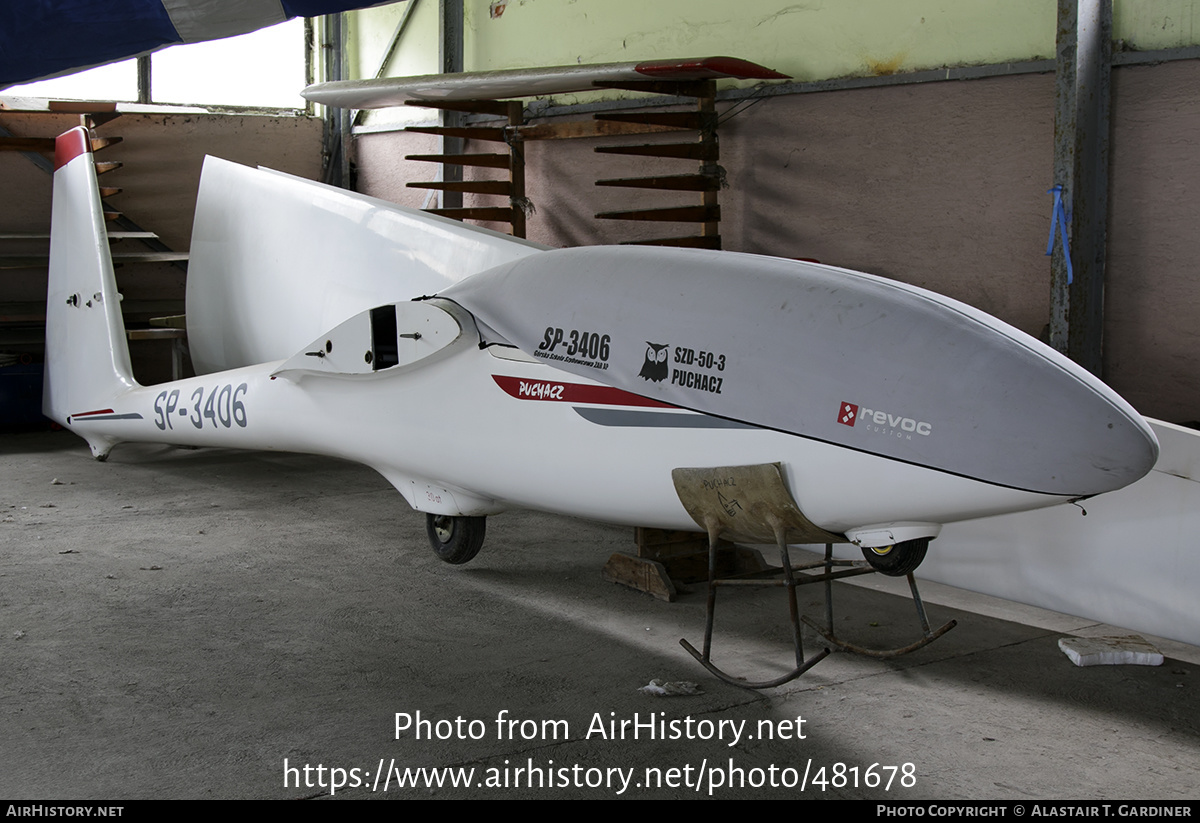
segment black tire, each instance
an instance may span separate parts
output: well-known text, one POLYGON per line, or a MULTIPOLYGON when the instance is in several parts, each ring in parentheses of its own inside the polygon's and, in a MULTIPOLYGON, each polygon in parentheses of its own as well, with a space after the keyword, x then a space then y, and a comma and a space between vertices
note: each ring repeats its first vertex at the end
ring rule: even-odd
POLYGON ((931 538, 922 538, 902 542, 887 546, 871 548, 864 547, 860 548, 868 563, 878 572, 887 576, 902 577, 916 570, 925 557, 931 538))
POLYGON ((442 560, 448 563, 458 565, 467 563, 476 556, 483 544, 486 532, 486 517, 481 516, 475 517, 426 514, 426 529, 429 540, 435 554, 442 560))

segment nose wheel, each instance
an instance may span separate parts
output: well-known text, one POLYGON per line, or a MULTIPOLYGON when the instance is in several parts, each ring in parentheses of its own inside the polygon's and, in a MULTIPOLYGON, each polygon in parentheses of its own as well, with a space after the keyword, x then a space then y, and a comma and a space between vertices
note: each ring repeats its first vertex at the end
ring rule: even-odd
POLYGON ((874 570, 887 576, 903 577, 916 570, 923 560, 930 542, 930 538, 921 538, 873 548, 862 547, 861 551, 866 560, 874 570))
POLYGON ((467 563, 476 556, 483 544, 486 532, 486 517, 480 516, 471 517, 467 516, 435 515, 426 513, 426 529, 429 540, 435 554, 442 560, 450 564, 459 565, 467 563))

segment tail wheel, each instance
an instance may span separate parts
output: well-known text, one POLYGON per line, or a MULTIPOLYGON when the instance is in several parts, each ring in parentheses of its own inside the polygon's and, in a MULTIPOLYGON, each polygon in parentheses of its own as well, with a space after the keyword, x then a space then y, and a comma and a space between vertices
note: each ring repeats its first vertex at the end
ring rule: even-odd
POLYGON ((862 546, 861 550, 868 563, 878 572, 887 576, 902 577, 914 572, 925 557, 931 538, 921 538, 900 542, 892 545, 870 548, 862 546))
POLYGON ((448 563, 458 565, 467 563, 477 555, 484 541, 486 530, 486 517, 481 516, 475 517, 426 514, 426 531, 434 552, 440 559, 448 563))

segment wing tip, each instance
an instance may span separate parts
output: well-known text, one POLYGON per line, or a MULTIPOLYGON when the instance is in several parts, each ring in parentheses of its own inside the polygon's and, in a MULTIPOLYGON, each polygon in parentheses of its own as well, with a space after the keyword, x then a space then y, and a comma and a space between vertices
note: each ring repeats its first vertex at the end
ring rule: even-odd
POLYGON ((790 76, 744 59, 719 56, 688 60, 667 60, 647 61, 638 64, 635 69, 639 74, 667 79, 677 79, 681 77, 688 77, 694 79, 714 79, 725 78, 748 79, 790 79, 790 76))

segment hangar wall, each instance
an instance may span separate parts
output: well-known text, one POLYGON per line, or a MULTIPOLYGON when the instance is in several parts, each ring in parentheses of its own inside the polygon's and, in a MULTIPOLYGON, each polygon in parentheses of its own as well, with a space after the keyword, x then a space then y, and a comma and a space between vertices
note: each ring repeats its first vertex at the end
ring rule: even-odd
MULTIPOLYGON (((971 303, 1038 337, 1049 320, 1049 260, 1043 255, 1050 222, 1055 74, 997 65, 997 61, 1031 61, 1054 56, 1055 3, 984 4, 865 2, 798 7, 751 0, 737 5, 660 3, 637 11, 626 0, 582 0, 571 4, 467 0, 466 57, 467 69, 723 53, 754 59, 804 80, 886 74, 879 85, 768 97, 721 123, 721 156, 730 187, 721 193, 723 246, 730 250, 813 258, 914 283, 971 303), (988 64, 984 79, 904 83, 904 74, 937 65, 988 64), (547 32, 583 31, 583 36, 545 36, 547 32)), ((1145 414, 1178 423, 1200 418, 1200 337, 1193 320, 1200 298, 1193 267, 1200 251, 1200 151, 1200 59, 1114 68, 1104 377, 1145 414)), ((596 188, 595 179, 648 174, 650 167, 592 152, 604 139, 527 143, 527 191, 538 211, 529 220, 529 238, 557 246, 613 242, 663 234, 661 226, 647 229, 592 218, 599 210, 665 205, 659 194, 596 188)), ((359 190, 419 208, 426 192, 403 188, 408 181, 429 178, 429 168, 403 161, 404 154, 435 151, 433 139, 394 131, 395 117, 430 120, 418 113, 375 112, 356 136, 359 190)), ((1197 2, 1146 3, 1116 1, 1113 22, 1120 49, 1194 49, 1199 37, 1197 2)), ((592 101, 568 95, 551 103, 562 117, 587 117, 569 106, 592 101)), ((733 100, 717 105, 726 114, 737 104, 733 100)))
MULTIPOLYGON (((854 0, 850 2, 785 3, 780 0, 659 0, 653 3, 631 0, 464 0, 464 69, 470 71, 729 53, 767 64, 800 80, 901 73, 946 66, 996 64, 1054 57, 1055 0, 1012 0, 1002 3, 963 3, 950 0, 854 0)), ((1200 12, 1193 0, 1114 0, 1114 37, 1128 48, 1141 51, 1176 48, 1200 43, 1200 12)), ((435 3, 418 3, 403 44, 387 67, 390 76, 409 76, 437 71, 437 9, 435 3)), ((405 7, 404 3, 350 13, 356 76, 371 76, 405 7)))
MULTIPOLYGON (((165 111, 155 114, 127 113, 95 129, 98 137, 121 136, 124 142, 103 150, 96 159, 124 163, 120 169, 101 176, 102 185, 120 187, 123 191, 108 202, 145 230, 155 232, 171 250, 189 250, 193 213, 204 156, 210 154, 251 165, 265 165, 309 178, 319 178, 321 122, 313 118, 278 115, 175 113, 165 111)), ((25 269, 6 269, 0 288, 0 351, 33 355, 35 363, 41 358, 46 287, 46 265, 25 269)), ((48 232, 50 224, 52 177, 17 151, 0 152, 0 182, 7 197, 0 199, 0 229, 4 232, 48 232)), ((169 263, 137 263, 116 268, 126 316, 143 325, 149 317, 184 313, 184 272, 169 263)), ((53 137, 79 124, 79 115, 0 111, 0 125, 18 137, 53 137)), ((137 379, 148 384, 170 380, 170 342, 131 342, 131 353, 137 379)), ((7 242, 5 254, 46 254, 47 240, 7 242)), ((116 251, 145 252, 139 241, 127 240, 114 247, 116 251)))

